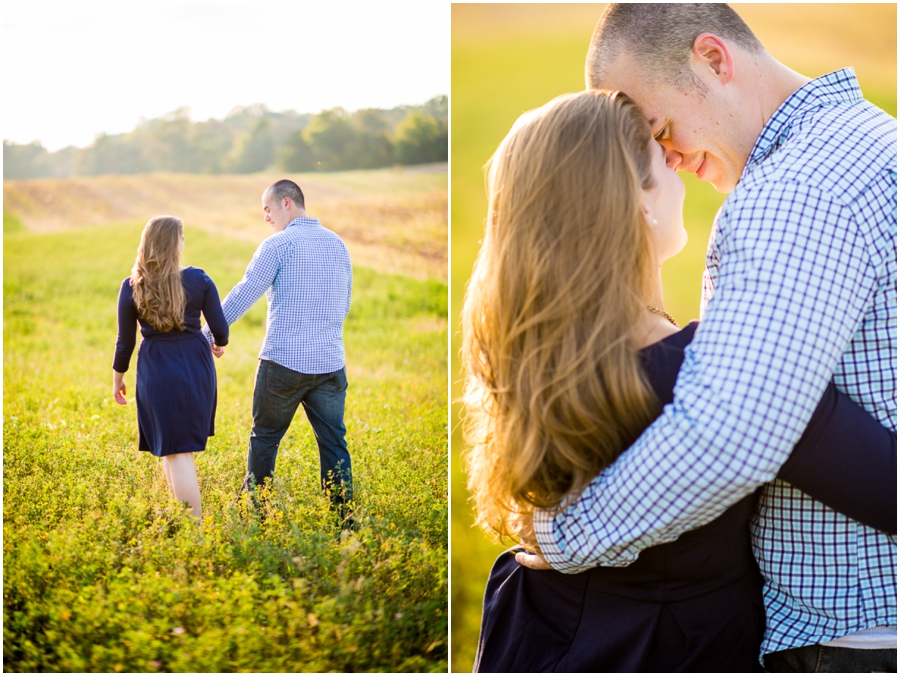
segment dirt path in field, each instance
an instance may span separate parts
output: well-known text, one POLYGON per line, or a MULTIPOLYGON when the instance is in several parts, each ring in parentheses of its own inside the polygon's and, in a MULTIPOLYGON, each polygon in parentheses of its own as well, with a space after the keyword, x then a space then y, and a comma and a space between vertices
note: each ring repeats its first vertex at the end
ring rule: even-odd
MULTIPOLYGON (((14 215, 30 232, 45 233, 119 223, 143 222, 156 215, 171 214, 181 218, 186 224, 217 234, 258 243, 272 233, 262 218, 261 195, 266 187, 284 175, 267 174, 215 176, 197 175, 152 174, 135 176, 108 176, 4 181, 4 212, 14 215)), ((344 239, 355 264, 388 272, 447 280, 447 166, 443 164, 412 168, 305 175, 294 177, 304 190, 309 213, 344 239)))

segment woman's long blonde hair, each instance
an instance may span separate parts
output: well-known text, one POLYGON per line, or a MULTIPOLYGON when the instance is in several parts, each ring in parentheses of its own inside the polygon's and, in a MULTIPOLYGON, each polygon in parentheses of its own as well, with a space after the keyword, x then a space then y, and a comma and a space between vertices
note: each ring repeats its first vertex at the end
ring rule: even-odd
POLYGON ((659 412, 659 405, 642 372, 634 334, 654 272, 649 231, 641 207, 641 190, 653 187, 650 165, 650 128, 637 105, 622 93, 597 90, 561 96, 520 118, 488 162, 488 211, 485 236, 464 300, 462 360, 465 368, 467 472, 480 526, 503 537, 514 537, 519 517, 537 508, 556 508, 581 489, 635 440, 659 412))
POLYGON ((131 276, 134 303, 138 314, 157 331, 185 330, 184 315, 186 299, 182 283, 180 266, 183 225, 180 219, 170 216, 157 216, 148 221, 143 230, 131 276))

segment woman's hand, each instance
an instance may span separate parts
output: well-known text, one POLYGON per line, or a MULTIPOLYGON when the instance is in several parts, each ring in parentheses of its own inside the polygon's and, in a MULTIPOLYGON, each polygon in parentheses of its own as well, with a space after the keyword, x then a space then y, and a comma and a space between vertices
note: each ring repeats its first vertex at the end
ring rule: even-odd
POLYGON ((128 404, 125 398, 126 388, 124 381, 124 373, 120 373, 114 370, 113 394, 116 402, 122 405, 128 404))
POLYGON ((220 346, 213 344, 211 347, 211 351, 216 358, 220 358, 224 355, 225 348, 224 346, 220 346))

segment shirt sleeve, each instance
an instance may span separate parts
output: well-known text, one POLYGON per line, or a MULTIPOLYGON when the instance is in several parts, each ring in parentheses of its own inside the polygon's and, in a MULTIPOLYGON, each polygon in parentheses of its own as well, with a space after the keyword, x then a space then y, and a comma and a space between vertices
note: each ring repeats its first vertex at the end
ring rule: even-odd
POLYGON ((348 257, 348 262, 347 266, 348 270, 347 295, 346 309, 344 314, 345 318, 349 315, 351 305, 352 287, 352 280, 353 276, 352 265, 349 261, 349 255, 348 257))
POLYGON ((117 319, 118 331, 113 364, 112 368, 119 373, 127 372, 136 343, 137 323, 137 313, 134 304, 130 280, 126 278, 121 285, 117 305, 117 319))
MULTIPOLYGON (((280 258, 277 245, 271 237, 261 243, 248 265, 241 281, 233 287, 222 303, 222 310, 228 327, 241 318, 273 284, 280 269, 280 258)), ((203 334, 211 345, 215 342, 208 323, 203 329, 203 334)))
POLYGON ((207 285, 205 290, 202 311, 206 320, 206 324, 215 340, 215 344, 219 346, 227 346, 229 337, 229 325, 227 321, 221 304, 216 286, 212 279, 206 276, 207 285))
POLYGON ((543 554, 554 568, 571 574, 597 565, 624 566, 634 561, 642 549, 676 539, 681 533, 704 525, 775 476, 806 427, 840 359, 860 325, 876 282, 867 247, 850 208, 814 187, 790 183, 756 185, 730 198, 718 215, 714 237, 719 266, 714 293, 693 342, 688 346, 674 391, 674 399, 643 435, 561 512, 535 512, 535 532, 543 554))

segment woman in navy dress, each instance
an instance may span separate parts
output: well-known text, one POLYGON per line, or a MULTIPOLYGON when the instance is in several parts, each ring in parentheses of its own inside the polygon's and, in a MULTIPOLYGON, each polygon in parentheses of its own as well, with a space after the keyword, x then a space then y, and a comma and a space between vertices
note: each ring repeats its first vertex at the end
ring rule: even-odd
POLYGON ((138 355, 135 397, 137 406, 140 449, 162 458, 168 485, 177 500, 187 502, 196 521, 202 520, 200 495, 193 453, 205 450, 208 437, 214 434, 217 393, 216 374, 210 347, 200 330, 202 312, 215 340, 213 348, 219 357, 228 341, 228 328, 215 285, 202 269, 179 266, 184 244, 183 223, 170 215, 150 219, 143 230, 131 276, 122 282, 118 302, 118 333, 114 362, 113 395, 119 404, 126 404, 124 378, 134 350, 138 323, 143 337, 138 355))
MULTIPOLYGON (((681 250, 688 239, 683 224, 684 184, 666 165, 664 149, 652 139, 648 123, 632 100, 617 92, 587 91, 558 98, 519 119, 488 163, 489 207, 484 241, 464 301, 462 357, 466 372, 467 472, 480 526, 501 538, 517 539, 527 528, 534 508, 554 509, 578 493, 640 435, 671 400, 676 377, 697 324, 680 329, 663 309, 661 264, 681 250)), ((511 551, 498 557, 487 584, 475 670, 491 672, 571 671, 759 671, 758 652, 765 624, 761 577, 751 549, 748 523, 756 504, 752 494, 711 522, 669 543, 646 549, 628 568, 595 568, 576 575, 525 568, 511 551)), ((869 525, 896 533, 896 437, 831 385, 827 390, 807 430, 779 476, 828 505, 869 525)))

